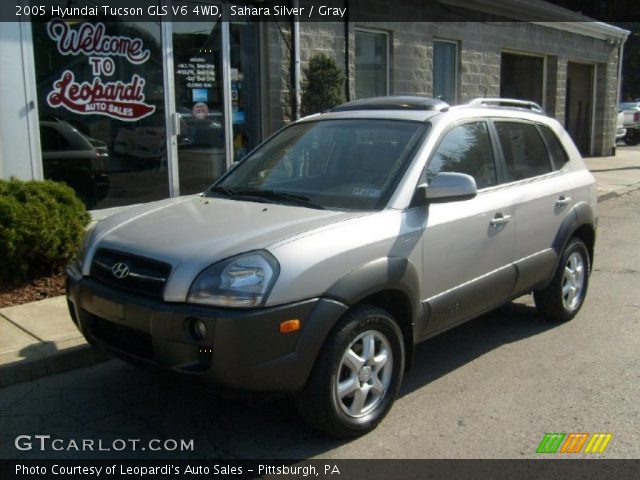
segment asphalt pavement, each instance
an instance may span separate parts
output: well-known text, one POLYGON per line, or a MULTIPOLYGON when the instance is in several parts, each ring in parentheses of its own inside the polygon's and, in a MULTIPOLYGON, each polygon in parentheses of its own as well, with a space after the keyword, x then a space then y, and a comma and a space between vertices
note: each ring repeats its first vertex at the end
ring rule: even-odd
POLYGON ((573 321, 562 324, 547 323, 537 312, 528 296, 419 345, 413 370, 406 376, 400 397, 388 416, 376 431, 354 441, 338 441, 322 436, 301 423, 288 399, 245 400, 216 398, 210 390, 176 382, 114 360, 0 389, 0 458, 153 458, 344 458, 536 458, 535 451, 545 432, 604 432, 614 434, 605 452, 599 455, 577 454, 572 457, 640 458, 640 295, 640 189, 600 203, 595 262, 585 306, 573 321), (63 451, 18 450, 14 444, 16 436, 42 434, 65 440, 98 439, 108 446, 115 439, 140 439, 144 446, 149 439, 193 440, 194 451, 63 451))

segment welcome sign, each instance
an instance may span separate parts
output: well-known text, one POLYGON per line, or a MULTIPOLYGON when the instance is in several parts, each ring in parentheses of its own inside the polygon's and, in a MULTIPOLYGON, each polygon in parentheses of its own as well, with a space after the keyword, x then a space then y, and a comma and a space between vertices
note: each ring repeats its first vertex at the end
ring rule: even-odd
POLYGON ((102 22, 82 23, 75 29, 61 19, 53 19, 47 25, 47 36, 56 43, 57 50, 61 55, 86 56, 94 77, 92 81, 77 81, 74 72, 68 69, 63 72, 58 80, 53 82, 53 89, 47 96, 47 104, 53 108, 63 107, 74 113, 85 115, 94 114, 103 115, 122 121, 136 121, 154 113, 156 106, 145 103, 144 87, 146 80, 135 73, 130 80, 103 81, 101 76, 112 77, 116 70, 115 63, 112 57, 122 57, 132 64, 141 65, 149 59, 151 53, 144 46, 143 39, 124 36, 113 36, 106 34, 106 27, 102 22))

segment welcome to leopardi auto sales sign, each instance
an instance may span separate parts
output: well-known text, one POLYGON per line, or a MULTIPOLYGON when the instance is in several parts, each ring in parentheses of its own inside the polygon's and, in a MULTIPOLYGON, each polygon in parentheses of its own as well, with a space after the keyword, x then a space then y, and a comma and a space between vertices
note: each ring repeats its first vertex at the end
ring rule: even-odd
POLYGON ((101 76, 110 77, 116 72, 115 63, 112 57, 122 57, 134 65, 141 65, 149 59, 150 51, 144 47, 143 39, 132 37, 107 35, 105 26, 102 22, 82 23, 75 28, 60 19, 53 19, 47 25, 47 35, 56 43, 57 51, 64 56, 86 56, 94 77, 92 81, 77 81, 74 72, 68 69, 63 72, 58 80, 53 82, 53 89, 47 96, 47 104, 53 108, 63 107, 74 113, 85 115, 95 114, 107 116, 122 121, 135 121, 154 113, 156 106, 145 103, 144 87, 146 82, 141 76, 134 74, 129 81, 103 81, 101 76))

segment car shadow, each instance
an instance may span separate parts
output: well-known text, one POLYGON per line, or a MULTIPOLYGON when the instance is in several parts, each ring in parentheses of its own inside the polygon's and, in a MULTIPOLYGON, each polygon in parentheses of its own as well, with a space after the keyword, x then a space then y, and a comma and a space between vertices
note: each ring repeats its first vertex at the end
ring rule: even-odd
MULTIPOLYGON (((136 368, 118 360, 112 360, 95 366, 16 385, 3 389, 0 398, 0 458, 192 458, 262 458, 301 459, 325 455, 330 451, 349 443, 325 436, 308 427, 297 415, 292 399, 282 398, 220 397, 212 389, 168 378, 163 375, 136 368), (123 451, 44 451, 34 450, 20 451, 13 447, 15 438, 20 435, 42 433, 66 440, 91 439, 107 447, 116 439, 140 439, 142 447, 151 439, 169 439, 193 441, 193 449, 154 451, 128 448, 123 451)), ((553 327, 553 323, 544 321, 531 306, 513 303, 480 317, 419 345, 416 350, 414 368, 406 375, 400 396, 407 395, 441 377, 501 346, 539 334, 553 327)))
POLYGON ((558 325, 545 319, 534 307, 520 303, 509 303, 495 310, 421 343, 416 347, 413 367, 405 377, 400 396, 406 395, 466 364, 503 345, 521 340, 544 332, 558 325))

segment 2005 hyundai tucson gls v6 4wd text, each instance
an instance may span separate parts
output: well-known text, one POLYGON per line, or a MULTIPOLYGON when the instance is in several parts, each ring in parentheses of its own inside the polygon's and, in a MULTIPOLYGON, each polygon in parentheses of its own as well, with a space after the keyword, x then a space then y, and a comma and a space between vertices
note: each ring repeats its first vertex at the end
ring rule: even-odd
POLYGON ((87 234, 76 261, 68 268, 68 301, 73 320, 90 343, 104 348, 125 359, 212 384, 222 390, 293 394, 301 415, 314 427, 340 437, 356 436, 372 430, 390 410, 412 360, 415 344, 532 291, 538 309, 552 321, 568 321, 577 314, 585 300, 594 248, 596 195, 595 182, 565 130, 530 102, 482 99, 453 108, 438 100, 414 97, 385 97, 346 103, 328 112, 304 118, 280 130, 234 166, 206 192, 133 207, 98 222, 87 234))

